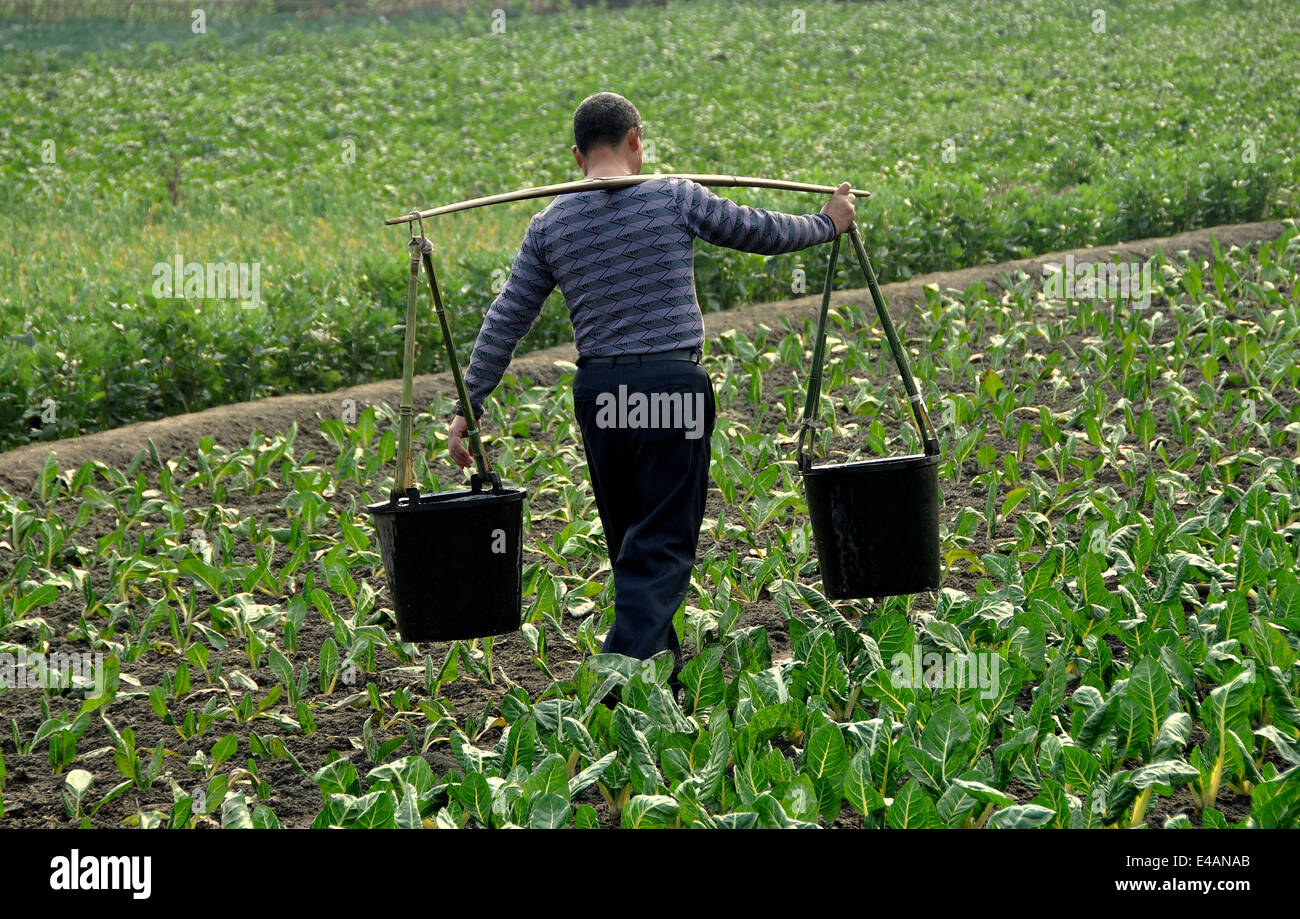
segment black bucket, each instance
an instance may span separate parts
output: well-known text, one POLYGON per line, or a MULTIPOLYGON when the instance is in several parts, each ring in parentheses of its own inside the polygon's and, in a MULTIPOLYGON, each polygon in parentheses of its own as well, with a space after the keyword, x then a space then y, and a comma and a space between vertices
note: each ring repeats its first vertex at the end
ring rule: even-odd
POLYGON ((414 503, 407 498, 369 505, 380 546, 400 636, 406 642, 462 640, 506 633, 519 629, 522 621, 522 489, 502 488, 489 491, 461 490, 422 495, 414 503))
POLYGON ((814 466, 801 470, 825 593, 832 599, 859 599, 911 594, 938 588, 940 581, 938 455, 919 454, 834 465, 814 466))

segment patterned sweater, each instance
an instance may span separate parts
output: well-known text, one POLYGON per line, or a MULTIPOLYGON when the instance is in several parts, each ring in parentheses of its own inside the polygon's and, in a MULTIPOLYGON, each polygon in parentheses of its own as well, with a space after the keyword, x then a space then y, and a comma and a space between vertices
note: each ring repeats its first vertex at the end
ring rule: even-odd
POLYGON ((530 329, 550 293, 558 284, 569 310, 577 349, 582 357, 645 353, 703 347, 703 319, 696 295, 693 267, 693 238, 742 251, 770 255, 795 251, 834 239, 835 226, 828 214, 791 215, 738 205, 693 181, 671 177, 613 190, 597 190, 561 195, 532 219, 505 284, 487 312, 466 371, 466 385, 476 418, 482 414, 484 401, 498 385, 509 364, 519 339, 530 329))

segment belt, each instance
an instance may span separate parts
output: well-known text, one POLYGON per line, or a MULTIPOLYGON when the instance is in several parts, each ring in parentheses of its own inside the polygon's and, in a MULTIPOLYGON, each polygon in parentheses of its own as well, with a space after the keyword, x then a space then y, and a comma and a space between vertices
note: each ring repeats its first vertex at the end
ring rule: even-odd
POLYGON ((600 356, 580 356, 577 362, 578 367, 593 365, 608 367, 624 365, 639 365, 645 363, 665 361, 686 361, 698 364, 702 358, 702 349, 684 349, 671 351, 639 354, 628 354, 604 357, 600 356))

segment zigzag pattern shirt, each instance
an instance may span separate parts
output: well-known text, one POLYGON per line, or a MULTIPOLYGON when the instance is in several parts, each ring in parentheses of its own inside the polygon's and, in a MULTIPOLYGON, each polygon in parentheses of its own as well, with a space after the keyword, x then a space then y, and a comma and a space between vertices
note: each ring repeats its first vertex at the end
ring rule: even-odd
POLYGON ((702 348, 703 320, 696 294, 693 266, 693 239, 748 252, 769 255, 795 251, 834 239, 835 226, 828 214, 792 215, 739 205, 690 180, 668 177, 620 189, 572 193, 559 196, 544 210, 533 217, 504 286, 487 311, 466 372, 466 385, 476 419, 507 369, 518 341, 532 326, 548 296, 558 284, 569 310, 577 349, 581 356, 607 356, 702 348))

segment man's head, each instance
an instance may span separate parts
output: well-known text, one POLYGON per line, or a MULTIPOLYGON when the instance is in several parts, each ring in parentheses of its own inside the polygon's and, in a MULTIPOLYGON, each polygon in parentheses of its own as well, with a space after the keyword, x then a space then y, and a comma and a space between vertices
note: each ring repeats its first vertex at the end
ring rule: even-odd
POLYGON ((612 92, 600 92, 585 98, 575 112, 573 122, 575 144, 572 148, 575 158, 585 175, 590 168, 599 167, 601 171, 625 167, 631 174, 639 173, 642 165, 641 122, 639 112, 631 102, 622 96, 612 92))

